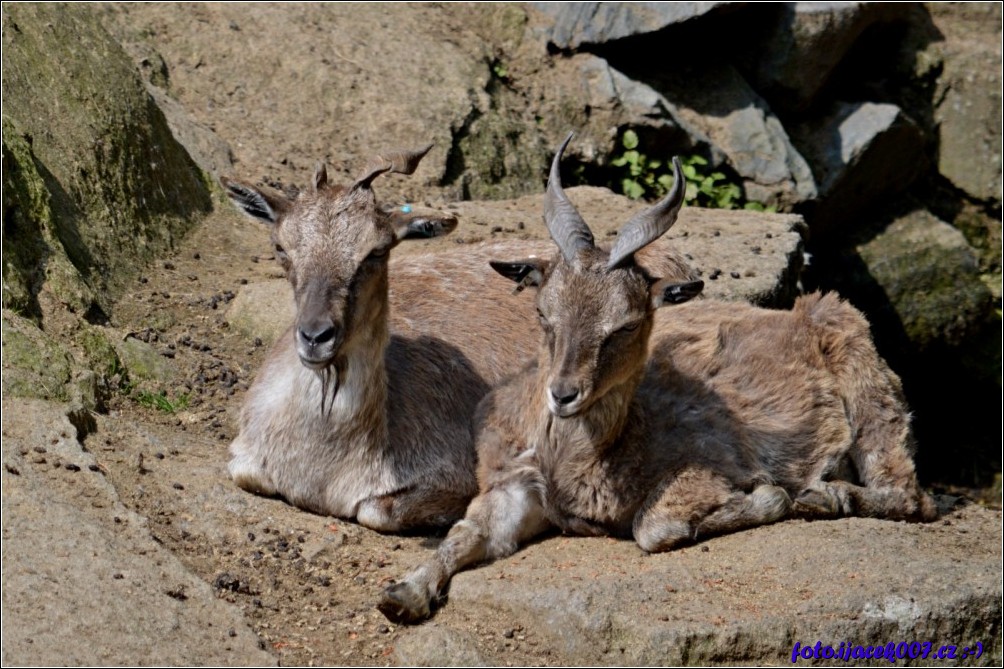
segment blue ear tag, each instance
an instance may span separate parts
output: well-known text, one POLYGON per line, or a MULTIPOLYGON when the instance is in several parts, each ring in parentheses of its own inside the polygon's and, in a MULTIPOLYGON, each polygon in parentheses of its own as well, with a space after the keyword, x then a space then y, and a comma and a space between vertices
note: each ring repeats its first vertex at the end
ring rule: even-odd
POLYGON ((405 214, 410 213, 412 212, 412 208, 410 204, 405 204, 400 207, 400 211, 405 214))

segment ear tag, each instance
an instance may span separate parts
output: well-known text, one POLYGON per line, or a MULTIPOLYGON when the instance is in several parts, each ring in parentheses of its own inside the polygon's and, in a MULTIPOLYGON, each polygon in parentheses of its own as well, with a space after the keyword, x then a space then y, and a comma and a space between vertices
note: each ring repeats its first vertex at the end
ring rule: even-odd
POLYGON ((410 204, 405 204, 400 207, 400 211, 405 214, 411 213, 412 212, 412 208, 410 204))

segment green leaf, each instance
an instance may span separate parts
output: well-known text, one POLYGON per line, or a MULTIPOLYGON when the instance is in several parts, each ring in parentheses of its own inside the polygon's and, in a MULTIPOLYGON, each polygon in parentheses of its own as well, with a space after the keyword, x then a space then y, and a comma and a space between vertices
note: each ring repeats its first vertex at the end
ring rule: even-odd
POLYGON ((623 147, 630 150, 638 148, 639 143, 637 133, 630 129, 626 129, 623 135, 622 140, 623 147))
POLYGON ((644 193, 643 187, 635 181, 630 179, 624 179, 622 182, 622 189, 624 194, 631 199, 639 199, 644 193))

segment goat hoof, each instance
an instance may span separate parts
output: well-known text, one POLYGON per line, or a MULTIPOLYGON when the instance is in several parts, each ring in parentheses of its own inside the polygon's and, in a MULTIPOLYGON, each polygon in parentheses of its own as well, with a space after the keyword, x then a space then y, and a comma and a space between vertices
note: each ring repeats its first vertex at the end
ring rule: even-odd
POLYGON ((406 581, 386 587, 376 608, 388 619, 395 624, 416 624, 430 617, 431 613, 429 600, 416 590, 414 586, 406 581))
POLYGON ((794 501, 794 506, 797 511, 805 514, 827 516, 839 515, 840 511, 840 507, 836 498, 825 491, 810 488, 801 492, 794 501))

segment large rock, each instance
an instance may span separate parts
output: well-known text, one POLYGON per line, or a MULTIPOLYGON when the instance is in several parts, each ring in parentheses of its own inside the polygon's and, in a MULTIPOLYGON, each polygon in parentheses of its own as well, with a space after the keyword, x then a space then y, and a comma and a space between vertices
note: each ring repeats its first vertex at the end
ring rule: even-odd
POLYGON ((673 3, 651 2, 615 3, 603 2, 572 2, 566 3, 532 2, 533 7, 553 18, 554 23, 547 30, 548 40, 560 49, 575 49, 584 45, 593 45, 654 32, 704 15, 719 7, 734 3, 714 2, 679 2, 673 3))
POLYGON ((818 186, 819 202, 811 217, 814 232, 823 232, 839 226, 844 229, 858 218, 867 218, 867 210, 879 202, 904 190, 922 173, 927 163, 922 132, 896 105, 867 102, 836 103, 825 115, 794 126, 790 137, 811 167, 818 186))
POLYGON ((802 111, 813 102, 843 58, 865 30, 876 23, 902 17, 910 8, 886 3, 840 2, 797 2, 772 5, 773 18, 757 36, 749 53, 738 61, 756 90, 781 112, 802 111))
POLYGON ((879 304, 867 310, 877 319, 898 321, 915 349, 921 352, 935 345, 959 346, 968 337, 982 330, 990 317, 992 306, 992 295, 981 279, 977 257, 960 231, 923 210, 917 210, 890 223, 879 235, 855 247, 864 265, 863 269, 887 302, 884 309, 879 304), (888 314, 885 309, 891 309, 895 315, 888 314))
POLYGON ((93 308, 108 313, 112 300, 147 260, 170 246, 211 206, 206 182, 185 151, 173 138, 161 112, 152 101, 127 55, 99 24, 88 9, 68 5, 4 5, 3 53, 4 137, 4 304, 38 316, 37 294, 44 282, 62 301, 83 312, 93 308))
MULTIPOLYGON (((305 5, 293 11, 284 6, 258 6, 252 11, 236 5, 221 4, 192 7, 190 23, 184 31, 156 34, 161 22, 176 15, 175 7, 151 5, 119 5, 107 9, 106 23, 122 39, 133 43, 154 38, 169 75, 169 93, 203 126, 213 129, 231 148, 239 176, 305 185, 317 161, 329 163, 329 174, 357 175, 374 151, 436 143, 409 184, 448 183, 463 189, 464 175, 490 175, 492 169, 522 170, 531 160, 521 162, 500 154, 515 147, 513 142, 497 143, 512 128, 494 115, 489 90, 494 45, 521 38, 526 11, 509 5, 491 8, 470 19, 468 8, 417 4, 382 6, 323 4, 305 5), (261 35, 268 35, 270 47, 262 48, 261 35)), ((137 56, 151 49, 131 48, 137 56)), ((475 193, 481 182, 468 187, 475 193)))
POLYGON ((178 559, 150 536, 145 519, 124 507, 94 455, 82 449, 76 430, 60 405, 39 401, 11 400, 5 396, 3 418, 3 492, 2 505, 3 545, 3 661, 5 665, 275 665, 275 659, 259 648, 257 639, 237 609, 217 599, 211 588, 185 568, 178 559))
MULTIPOLYGON (((817 196, 811 171, 789 139, 780 121, 730 64, 716 64, 699 68, 684 66, 673 72, 641 68, 624 73, 602 57, 580 54, 555 62, 554 86, 549 89, 550 96, 588 110, 572 127, 582 128, 571 147, 571 153, 580 152, 584 160, 606 165, 624 148, 617 144, 619 132, 630 126, 642 140, 638 148, 649 156, 665 158, 671 155, 702 155, 710 159, 711 169, 725 166, 737 176, 747 199, 786 208, 817 196), (693 86, 695 80, 701 80, 702 86, 693 86)), ((560 135, 560 129, 545 116, 544 122, 550 133, 560 135)), ((567 125, 568 114, 557 114, 567 125)))
POLYGON ((469 663, 478 664, 477 648, 460 633, 447 634, 445 622, 475 612, 479 619, 492 619, 500 610, 519 617, 526 636, 570 663, 587 665, 664 666, 735 664, 792 665, 794 647, 840 646, 841 642, 863 647, 930 641, 936 654, 942 645, 957 644, 957 658, 989 666, 1001 660, 1001 512, 971 506, 951 514, 946 521, 923 525, 868 519, 844 519, 821 522, 791 521, 729 535, 663 554, 648 555, 625 542, 602 538, 561 537, 547 539, 521 549, 516 555, 454 577, 445 609, 431 626, 414 629, 399 643, 401 663, 437 666, 443 661, 441 648, 454 648, 469 663), (976 659, 976 641, 981 643, 981 655, 976 659))
POLYGON ((1001 64, 1002 60, 1001 41, 1002 10, 1000 3, 979 3, 944 6, 935 3, 930 6, 934 23, 944 34, 944 39, 933 44, 944 66, 936 85, 934 118, 938 128, 938 168, 940 173, 973 198, 994 202, 999 208, 1002 196, 1001 64))
POLYGON ((747 199, 786 208, 800 202, 813 199, 817 193, 812 174, 805 160, 793 146, 783 126, 763 99, 754 92, 735 68, 727 64, 717 64, 700 68, 683 68, 650 82, 679 108, 682 117, 709 137, 711 142, 727 157, 728 165, 742 178, 747 199))

